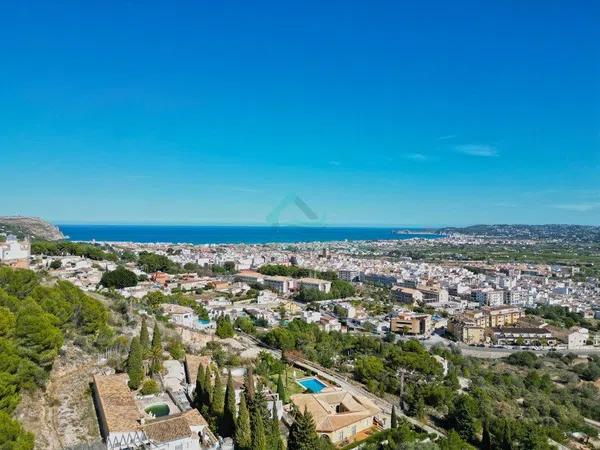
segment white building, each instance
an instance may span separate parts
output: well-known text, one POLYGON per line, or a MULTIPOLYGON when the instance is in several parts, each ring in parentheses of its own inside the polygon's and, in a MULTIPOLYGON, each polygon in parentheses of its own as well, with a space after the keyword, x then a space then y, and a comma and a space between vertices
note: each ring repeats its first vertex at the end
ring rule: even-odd
POLYGON ((483 306, 500 306, 504 304, 504 292, 501 290, 496 290, 489 288, 485 289, 476 289, 471 292, 471 299, 476 302, 483 306))
POLYGON ((192 308, 175 304, 162 304, 161 307, 165 315, 169 316, 170 319, 173 323, 191 328, 194 328, 196 323, 196 317, 194 313, 192 308))
POLYGON ((320 321, 321 319, 321 313, 317 311, 313 311, 305 310, 307 311, 303 311, 302 316, 305 322, 308 323, 315 323, 320 321))
POLYGON ((265 286, 274 290, 280 293, 286 293, 290 291, 293 287, 294 283, 293 279, 289 277, 279 276, 269 276, 264 278, 264 284, 265 286))
POLYGON ((314 278, 300 278, 298 281, 300 287, 307 289, 315 289, 319 291, 319 292, 328 293, 330 292, 332 283, 330 281, 314 278))
POLYGON ((18 241, 15 235, 7 235, 6 242, 0 243, 0 263, 18 267, 28 267, 31 247, 30 242, 26 240, 22 241, 18 241))
POLYGON ((571 330, 568 336, 568 344, 567 342, 568 349, 579 349, 583 348, 587 345, 587 341, 590 339, 589 330, 585 328, 575 328, 571 330))
POLYGON ((349 269, 340 269, 338 272, 338 277, 342 280, 350 282, 354 281, 358 281, 360 277, 360 272, 359 270, 349 269))

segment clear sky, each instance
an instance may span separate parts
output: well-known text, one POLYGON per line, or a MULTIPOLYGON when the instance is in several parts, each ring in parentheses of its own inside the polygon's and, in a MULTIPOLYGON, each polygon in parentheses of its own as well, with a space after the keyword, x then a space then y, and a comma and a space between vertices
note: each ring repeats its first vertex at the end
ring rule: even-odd
POLYGON ((600 1, 542 0, 517 1, 225 1, 4 1, 0 2, 0 214, 37 215, 59 223, 261 223, 286 195, 298 196, 327 224, 427 225, 487 223, 600 223, 600 1))

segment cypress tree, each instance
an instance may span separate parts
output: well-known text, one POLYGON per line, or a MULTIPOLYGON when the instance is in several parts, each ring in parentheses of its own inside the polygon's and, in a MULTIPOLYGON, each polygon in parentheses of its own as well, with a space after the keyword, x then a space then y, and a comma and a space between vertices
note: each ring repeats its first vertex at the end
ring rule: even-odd
POLYGON ((282 437, 280 435, 277 441, 277 443, 276 450, 286 450, 286 446, 285 445, 282 437))
POLYGON ((252 441, 251 450, 267 450, 267 442, 263 418, 261 414, 254 414, 252 424, 252 441))
POLYGON ((203 385, 204 386, 203 395, 203 399, 202 401, 204 405, 210 407, 212 400, 212 394, 213 390, 211 372, 212 374, 211 366, 207 366, 204 375, 205 377, 203 385))
POLYGON ((196 407, 198 408, 202 405, 205 395, 205 373, 204 368, 201 363, 198 368, 195 390, 194 395, 194 402, 196 407))
POLYGON ((142 317, 142 318, 140 334, 140 344, 144 355, 144 359, 148 354, 150 349, 150 343, 148 330, 147 325, 147 321, 145 316, 142 317))
POLYGON ((140 344, 139 338, 135 337, 131 341, 127 363, 127 371, 129 378, 128 386, 132 389, 138 389, 144 377, 143 369, 142 350, 140 344))
POLYGON ((271 418, 271 413, 268 408, 268 403, 265 395, 264 390, 261 385, 255 392, 254 401, 250 408, 250 412, 253 414, 258 414, 262 416, 263 425, 268 425, 271 418))
POLYGON ((291 426, 288 439, 288 450, 313 450, 318 447, 318 437, 316 431, 315 424, 311 414, 307 410, 305 406, 304 414, 298 411, 295 418, 294 424, 291 426))
POLYGON ((390 424, 392 429, 398 428, 397 427, 398 423, 397 418, 395 407, 395 406, 392 407, 391 416, 391 422, 390 424))
POLYGON ((159 373, 162 368, 162 355, 163 351, 161 339, 161 333, 159 328, 158 323, 155 323, 150 351, 151 355, 151 359, 150 372, 153 374, 159 373))
POLYGON ((489 427, 489 420, 486 418, 484 421, 483 426, 482 439, 481 444, 481 448, 484 450, 490 450, 492 449, 491 438, 489 427))
POLYGON ((239 406, 237 419, 235 429, 235 437, 236 449, 245 450, 249 450, 252 442, 251 433, 250 417, 245 398, 245 393, 242 392, 239 406))
POLYGON ((153 329, 153 333, 151 345, 152 348, 160 348, 162 351, 162 338, 160 330, 158 323, 155 323, 155 325, 153 329))
POLYGON ((283 383, 281 373, 278 378, 277 385, 277 392, 282 403, 288 403, 287 393, 283 383))
POLYGON ((251 366, 247 368, 245 376, 244 387, 246 395, 247 404, 251 408, 254 400, 255 390, 253 371, 251 366))
POLYGON ((221 423, 221 435, 227 437, 234 436, 235 429, 236 407, 235 390, 231 373, 229 369, 227 384, 225 392, 225 404, 223 416, 221 423))
POLYGON ((270 421, 270 428, 268 432, 269 437, 268 442, 269 440, 269 448, 277 449, 279 445, 279 441, 281 441, 281 434, 279 425, 279 421, 277 407, 277 405, 274 401, 272 413, 272 417, 270 421))
POLYGON ((220 420, 223 414, 224 410, 225 393, 221 379, 221 378, 217 369, 215 372, 215 378, 212 395, 211 404, 211 413, 215 416, 220 420))

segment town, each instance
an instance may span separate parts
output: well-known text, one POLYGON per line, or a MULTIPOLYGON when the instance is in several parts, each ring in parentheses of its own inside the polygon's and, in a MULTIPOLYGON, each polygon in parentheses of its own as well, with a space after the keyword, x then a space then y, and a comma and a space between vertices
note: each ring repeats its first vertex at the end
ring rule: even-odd
MULTIPOLYGON (((584 380, 600 380, 600 326, 600 289, 597 278, 581 277, 579 265, 453 260, 432 263, 397 254, 399 245, 412 250, 429 248, 434 240, 376 241, 345 241, 324 243, 208 245, 110 242, 28 241, 8 234, 0 245, 0 262, 15 271, 30 270, 62 289, 65 282, 109 311, 110 332, 99 327, 94 344, 70 343, 60 351, 53 370, 67 377, 85 377, 78 387, 92 386, 92 394, 67 407, 70 414, 56 415, 54 430, 46 429, 31 416, 23 420, 31 429, 39 425, 35 443, 44 448, 75 448, 82 443, 96 448, 233 449, 301 448, 298 440, 310 433, 321 448, 369 448, 385 439, 397 439, 446 448, 467 448, 490 433, 500 436, 505 426, 485 417, 471 417, 469 426, 452 424, 473 388, 473 360, 491 373, 503 364, 539 366, 527 358, 560 362, 567 357, 584 380), (95 347, 93 358, 82 349, 95 347), (57 429, 80 430, 62 435, 57 429)), ((585 448, 598 442, 599 414, 581 412, 581 424, 557 422, 548 434, 531 423, 522 432, 542 436, 551 444, 585 448)), ((435 245, 493 245, 497 238, 453 234, 435 240, 435 245)), ((66 390, 53 401, 74 401, 66 390)), ((38 407, 54 409, 31 397, 38 407)), ((9 291, 8 282, 0 279, 0 287, 9 291)), ((533 240, 518 245, 536 245, 533 240)))

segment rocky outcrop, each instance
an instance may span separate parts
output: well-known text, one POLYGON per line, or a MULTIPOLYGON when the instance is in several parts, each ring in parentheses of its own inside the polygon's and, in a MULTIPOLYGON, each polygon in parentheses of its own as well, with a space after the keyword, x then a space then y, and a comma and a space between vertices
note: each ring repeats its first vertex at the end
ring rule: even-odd
POLYGON ((59 229, 59 228, 52 224, 36 217, 10 216, 0 216, 0 233, 9 234, 14 234, 21 238, 24 237, 28 237, 31 239, 58 240, 64 239, 65 237, 59 229))

